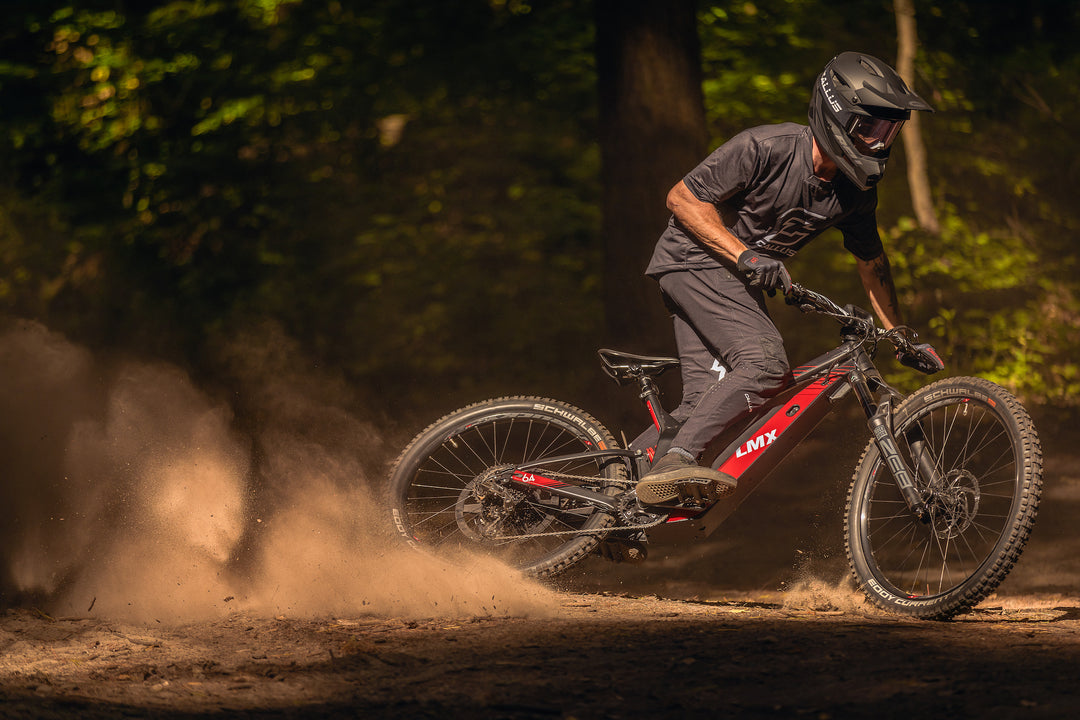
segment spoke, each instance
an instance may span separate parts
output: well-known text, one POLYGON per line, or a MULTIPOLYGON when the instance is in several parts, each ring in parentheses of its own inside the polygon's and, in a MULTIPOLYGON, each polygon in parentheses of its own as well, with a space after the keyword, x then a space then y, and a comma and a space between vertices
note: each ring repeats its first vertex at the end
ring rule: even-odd
POLYGON ((1015 486, 1017 477, 1016 462, 1012 455, 1011 448, 1003 453, 998 459, 1004 458, 1000 464, 993 467, 989 470, 984 471, 977 476, 981 485, 987 485, 1007 483, 1015 486), (984 479, 998 473, 1007 473, 1008 477, 1002 480, 986 483, 984 479))
MULTIPOLYGON (((509 445, 508 441, 503 443, 504 450, 500 452, 499 445, 499 441, 498 424, 492 423, 492 446, 493 456, 497 464, 502 464, 504 460, 504 456, 505 448, 509 445)), ((515 418, 510 418, 506 431, 506 437, 509 437, 513 429, 515 418)))
POLYGON ((457 528, 457 519, 451 516, 446 523, 430 531, 426 535, 426 542, 430 542, 433 537, 435 540, 435 545, 439 546, 455 538, 459 537, 458 533, 453 532, 443 533, 447 528, 457 528))
MULTIPOLYGON (((877 518, 876 521, 880 524, 875 528, 870 529, 870 534, 872 538, 877 536, 890 525, 892 520, 900 520, 911 519, 910 511, 906 513, 900 513, 883 518, 877 518)), ((905 524, 901 524, 899 528, 886 538, 880 540, 879 547, 888 548, 897 537, 908 530, 910 523, 905 524)))
POLYGON ((1017 485, 1017 478, 1014 473, 1010 473, 1010 477, 1006 479, 987 482, 980 481, 980 489, 983 497, 1002 498, 1011 500, 1014 494, 1011 489, 1015 489, 1017 485), (985 492, 985 488, 1000 485, 1005 485, 1011 488, 1009 492, 1003 493, 985 492))
POLYGON ((935 545, 939 551, 941 559, 941 569, 938 577, 937 592, 941 592, 944 585, 946 576, 948 576, 948 560, 949 548, 951 544, 952 538, 948 537, 944 539, 944 546, 942 546, 942 540, 937 533, 932 533, 936 541, 935 545))
POLYGON ((478 427, 472 428, 481 443, 488 458, 486 459, 482 457, 472 448, 471 444, 467 444, 468 449, 472 451, 476 458, 483 463, 495 464, 499 462, 497 451, 497 447, 493 446, 496 435, 494 424, 491 424, 492 442, 489 442, 483 431, 482 427, 478 427))
POLYGON ((570 525, 563 517, 568 516, 574 519, 577 519, 579 523, 588 518, 581 515, 582 510, 592 513, 592 507, 587 507, 583 508, 579 507, 573 508, 573 511, 567 511, 560 507, 553 507, 526 500, 529 506, 533 508, 538 512, 571 530, 576 530, 577 526, 570 525))
POLYGON ((969 539, 967 530, 973 530, 981 544, 986 544, 986 538, 981 527, 975 523, 971 523, 965 531, 959 534, 957 546, 958 547, 957 554, 960 555, 959 546, 961 541, 975 563, 979 563, 984 558, 980 557, 986 551, 980 552, 973 547, 969 539))
MULTIPOLYGON (((944 450, 948 445, 957 421, 960 416, 960 411, 959 407, 954 407, 951 422, 949 418, 949 406, 945 406, 943 409, 944 418, 942 420, 942 435, 939 454, 944 452, 944 450)), ((954 462, 953 466, 949 467, 945 472, 950 472, 956 469, 954 462)))
MULTIPOLYGON (((458 453, 453 443, 459 442, 481 462, 481 468, 489 466, 490 462, 481 458, 472 445, 464 436, 460 435, 449 439, 439 448, 447 455, 461 465, 466 475, 471 477, 477 474, 474 470, 458 453)), ((444 473, 458 478, 462 475, 461 471, 454 471, 433 453, 428 460, 438 466, 444 473)))
POLYGON ((909 566, 910 561, 915 557, 915 566, 908 592, 913 595, 922 576, 922 570, 927 558, 929 542, 916 538, 919 530, 910 523, 906 528, 906 533, 908 537, 901 546, 907 548, 908 552, 898 561, 897 565, 901 575, 905 567, 909 566))
MULTIPOLYGON (((970 431, 961 452, 961 467, 966 467, 969 458, 979 455, 985 449, 1002 438, 1008 440, 1008 435, 1005 427, 996 422, 996 417, 990 416, 989 426, 975 445, 974 449, 969 449, 975 430, 987 416, 985 411, 980 410, 980 419, 970 431), (990 433, 996 430, 995 434, 991 436, 990 433)), ((1009 442, 999 443, 1002 447, 999 455, 991 462, 996 463, 1003 457, 1010 454, 1012 449, 1009 442)))
MULTIPOLYGON (((451 427, 428 455, 418 460, 404 502, 408 531, 432 548, 457 544, 475 547, 520 567, 534 566, 571 543, 582 542, 576 532, 588 528, 597 521, 597 508, 585 502, 573 501, 539 490, 530 490, 519 500, 514 500, 523 489, 517 484, 508 486, 509 494, 482 503, 470 495, 473 485, 480 476, 494 468, 536 462, 596 449, 584 431, 543 413, 523 409, 480 418, 451 427)), ((603 476, 599 459, 586 457, 544 463, 529 470, 536 474, 579 476, 586 479, 577 481, 587 487, 596 487, 603 476)), ((503 478, 492 477, 494 482, 504 482, 503 478)))
POLYGON ((526 436, 523 442, 523 455, 520 462, 526 462, 530 457, 530 451, 532 432, 534 427, 534 423, 530 421, 526 428, 526 436))
POLYGON ((918 583, 925 582, 927 589, 927 594, 929 594, 929 582, 921 579, 928 578, 930 572, 931 552, 934 548, 935 544, 930 538, 925 541, 921 542, 922 552, 910 594, 918 594, 918 583))
POLYGON ((428 515, 423 519, 412 524, 418 526, 437 516, 449 514, 452 517, 456 516, 452 509, 455 507, 456 502, 455 502, 439 510, 431 511, 418 510, 410 511, 410 515, 417 514, 421 514, 428 515))
POLYGON ((410 500, 417 501, 431 501, 452 500, 456 501, 460 496, 460 492, 448 495, 444 495, 424 494, 423 496, 411 497, 410 500))
MULTIPOLYGON (((410 488, 417 488, 439 490, 449 491, 454 494, 451 496, 456 497, 460 492, 460 488, 457 488, 439 485, 434 485, 415 483, 410 488)), ((429 498, 436 497, 429 494, 425 494, 424 497, 429 498)), ((450 495, 445 497, 451 497, 450 495)))
MULTIPOLYGON (((961 585, 990 554, 1007 523, 1018 471, 1008 430, 993 413, 971 400, 935 407, 909 422, 920 423, 923 450, 940 475, 939 480, 948 480, 952 487, 938 487, 938 500, 931 499, 933 516, 927 525, 912 516, 902 498, 898 498, 895 482, 884 463, 874 472, 882 474, 867 490, 866 530, 874 559, 886 579, 911 594, 941 594, 961 585), (975 512, 973 496, 967 493, 969 484, 980 500, 975 512), (960 503, 958 507, 950 508, 948 502, 960 503)), ((909 433, 900 431, 918 480, 923 487, 931 479, 920 476, 909 433)))

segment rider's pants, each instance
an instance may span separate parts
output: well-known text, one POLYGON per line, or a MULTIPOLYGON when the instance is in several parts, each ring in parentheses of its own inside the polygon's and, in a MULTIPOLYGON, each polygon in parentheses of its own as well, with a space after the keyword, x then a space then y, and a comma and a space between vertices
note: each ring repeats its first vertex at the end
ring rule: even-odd
MULTIPOLYGON (((681 404, 671 415, 684 423, 671 444, 699 456, 708 443, 728 426, 747 415, 784 387, 792 379, 782 337, 769 316, 761 289, 749 287, 745 281, 725 268, 714 269, 690 269, 666 273, 658 279, 665 303, 672 314, 676 341, 681 364, 683 391, 681 404)), ((633 443, 637 447, 647 437, 643 436, 633 443)))

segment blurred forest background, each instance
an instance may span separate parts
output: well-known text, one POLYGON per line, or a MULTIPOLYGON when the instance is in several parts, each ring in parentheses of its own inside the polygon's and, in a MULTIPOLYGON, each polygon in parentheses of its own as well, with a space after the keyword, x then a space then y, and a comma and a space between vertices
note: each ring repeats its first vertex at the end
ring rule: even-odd
MULTIPOLYGON (((5 2, 0 45, 0 314, 36 320, 97 351, 167 359, 209 384, 229 387, 229 369, 219 350, 225 339, 256 332, 299 349, 309 365, 344 380, 387 418, 419 417, 498 393, 543 393, 596 409, 607 390, 593 351, 604 344, 641 352, 673 352, 657 294, 640 272, 665 221, 665 191, 716 145, 748 126, 804 119, 812 81, 832 55, 850 48, 897 62, 897 17, 891 0, 757 0, 742 2, 607 0, 37 0, 5 2)), ((941 228, 926 230, 914 219, 902 148, 897 148, 881 190, 879 221, 910 323, 939 348, 953 374, 979 374, 1004 383, 1034 405, 1068 412, 1080 402, 1080 290, 1074 250, 1080 225, 1078 138, 1080 122, 1080 4, 1062 0, 914 0, 919 44, 914 66, 916 89, 938 109, 922 121, 931 199, 941 228)), ((830 232, 788 265, 796 279, 844 301, 864 302, 850 257, 830 232)), ((834 328, 778 304, 773 308, 795 363, 835 341, 834 328)), ((893 379, 908 387, 920 380, 897 368, 893 379)))

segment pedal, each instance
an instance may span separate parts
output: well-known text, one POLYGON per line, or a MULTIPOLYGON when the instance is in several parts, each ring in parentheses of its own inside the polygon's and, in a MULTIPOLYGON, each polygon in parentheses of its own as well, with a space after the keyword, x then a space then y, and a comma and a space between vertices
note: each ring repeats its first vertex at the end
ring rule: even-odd
POLYGON ((660 505, 673 502, 679 497, 679 492, 677 484, 672 481, 643 481, 637 484, 636 490, 638 501, 644 505, 660 505))
POLYGON ((701 505, 712 502, 732 493, 736 486, 735 480, 729 476, 713 471, 710 477, 696 477, 677 480, 660 480, 652 481, 644 480, 637 485, 636 490, 638 501, 644 506, 670 507, 683 504, 701 505))
POLYGON ((691 480, 678 484, 679 499, 683 502, 693 502, 701 504, 708 502, 713 502, 733 492, 735 488, 734 480, 729 484, 725 481, 728 476, 722 476, 718 479, 706 481, 691 480))

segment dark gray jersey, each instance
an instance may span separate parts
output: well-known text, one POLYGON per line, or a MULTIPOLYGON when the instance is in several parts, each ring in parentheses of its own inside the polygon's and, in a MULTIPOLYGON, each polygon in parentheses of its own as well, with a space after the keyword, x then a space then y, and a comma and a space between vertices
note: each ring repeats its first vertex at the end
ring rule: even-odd
MULTIPOLYGON (((877 189, 861 191, 839 174, 833 182, 822 181, 813 174, 812 137, 809 127, 791 123, 752 128, 740 133, 718 148, 684 178, 685 184, 698 199, 716 206, 725 226, 748 247, 762 254, 779 258, 791 257, 809 241, 830 227, 837 227, 843 234, 845 247, 858 258, 868 260, 878 257, 883 250, 876 224, 877 189)), ((646 273, 654 277, 675 269, 713 267, 720 265, 717 257, 698 242, 672 217, 657 245, 646 273)))

